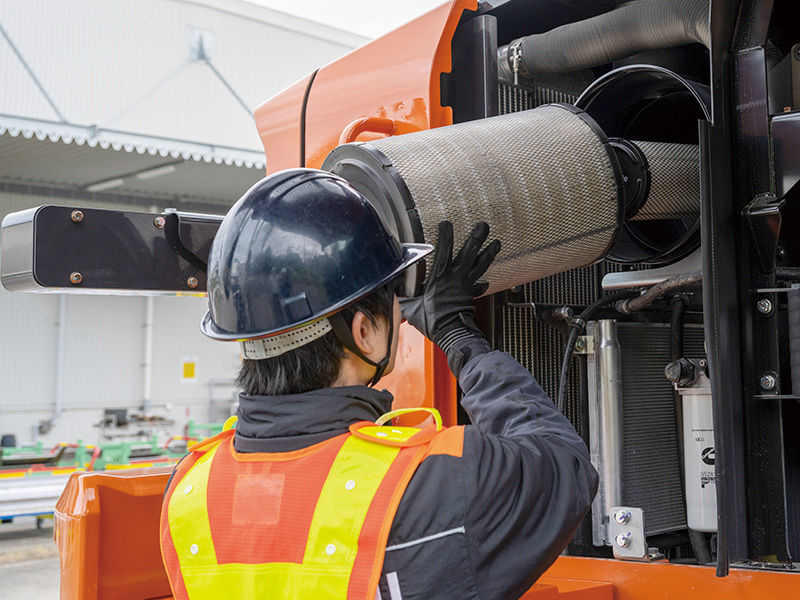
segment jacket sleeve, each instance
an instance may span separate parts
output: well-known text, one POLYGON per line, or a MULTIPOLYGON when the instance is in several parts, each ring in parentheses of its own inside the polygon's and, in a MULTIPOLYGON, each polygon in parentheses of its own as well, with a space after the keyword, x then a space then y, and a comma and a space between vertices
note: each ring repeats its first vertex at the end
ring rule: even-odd
POLYGON ((472 426, 465 429, 464 450, 465 488, 467 492, 465 521, 466 537, 481 598, 519 598, 553 562, 572 537, 586 513, 597 490, 598 476, 591 464, 586 446, 567 419, 556 410, 551 400, 530 373, 508 354, 500 351, 490 351, 474 355, 464 366, 458 379, 463 393, 461 404, 472 420, 472 426))

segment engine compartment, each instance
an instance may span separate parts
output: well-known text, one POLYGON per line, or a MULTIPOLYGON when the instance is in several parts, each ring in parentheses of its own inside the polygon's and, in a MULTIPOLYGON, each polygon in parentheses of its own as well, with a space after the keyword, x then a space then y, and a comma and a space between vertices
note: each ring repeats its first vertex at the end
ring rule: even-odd
MULTIPOLYGON (((792 286, 797 286, 797 243, 791 233, 798 214, 782 173, 796 169, 781 162, 789 145, 787 125, 800 119, 792 66, 800 32, 790 26, 795 9, 789 2, 758 3, 740 17, 750 25, 749 38, 740 30, 732 46, 752 68, 735 70, 729 82, 721 71, 728 41, 718 35, 721 25, 737 18, 729 5, 710 3, 706 45, 694 41, 648 49, 569 71, 532 73, 514 64, 514 44, 529 36, 550 32, 549 46, 564 28, 600 15, 607 26, 621 2, 512 2, 483 2, 475 14, 464 14, 452 42, 453 70, 442 76, 442 103, 453 108, 454 124, 527 110, 555 102, 573 104, 587 111, 609 137, 699 145, 700 213, 681 219, 626 223, 619 249, 592 265, 559 273, 480 299, 481 325, 496 347, 511 353, 536 376, 555 402, 563 395, 563 410, 590 447, 603 484, 591 512, 568 549, 569 555, 631 557, 629 532, 630 508, 644 510, 638 561, 664 556, 675 563, 711 564, 750 561, 791 564, 800 550, 798 523, 797 444, 790 433, 798 422, 797 392, 800 370, 793 366, 788 340, 795 338, 792 286), (727 302, 739 305, 731 312, 708 310, 719 305, 719 275, 708 277, 717 264, 708 249, 720 236, 710 189, 723 176, 742 190, 744 180, 759 192, 733 211, 743 215, 741 230, 728 217, 730 248, 737 257, 724 279, 739 292, 727 302), (639 310, 624 311, 618 299, 599 306, 584 325, 577 315, 610 294, 642 294, 657 282, 682 274, 697 274, 693 283, 665 289, 639 310), (741 460, 737 468, 727 464, 720 482, 720 460, 741 460), (733 173, 727 170, 725 144, 732 148, 733 173), (680 359, 693 376, 679 377, 680 359), (735 97, 732 105, 719 101, 728 92, 735 97), (739 400, 727 391, 739 385, 739 400), (741 524, 728 525, 735 512, 741 524), (774 229, 755 224, 766 219, 774 229), (664 375, 671 364, 673 382, 664 375), (716 353, 721 338, 728 345, 716 353)), ((642 28, 658 29, 660 24, 648 21, 642 28)), ((603 40, 613 47, 613 30, 603 40)))

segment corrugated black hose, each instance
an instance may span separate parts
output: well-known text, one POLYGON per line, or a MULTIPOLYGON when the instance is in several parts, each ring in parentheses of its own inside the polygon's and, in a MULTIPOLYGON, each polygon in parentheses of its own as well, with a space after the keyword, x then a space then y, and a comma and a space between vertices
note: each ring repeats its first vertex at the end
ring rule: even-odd
POLYGON ((509 80, 513 71, 512 56, 517 46, 519 75, 528 76, 544 73, 559 73, 583 70, 601 65, 648 50, 654 50, 696 43, 710 47, 710 0, 638 0, 592 18, 558 27, 547 32, 524 37, 498 49, 498 64, 501 80, 509 80))

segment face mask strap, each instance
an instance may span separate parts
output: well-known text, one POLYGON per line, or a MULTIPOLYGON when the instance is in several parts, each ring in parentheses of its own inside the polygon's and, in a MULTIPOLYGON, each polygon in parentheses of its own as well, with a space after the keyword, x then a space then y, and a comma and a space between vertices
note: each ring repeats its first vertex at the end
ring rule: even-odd
POLYGON ((389 317, 389 333, 387 343, 387 352, 385 357, 377 363, 365 356, 357 346, 352 335, 351 325, 348 324, 341 312, 328 317, 333 331, 337 338, 343 346, 359 358, 368 364, 375 367, 375 373, 368 383, 369 388, 373 386, 379 381, 388 365, 391 354, 393 335, 393 318, 389 317))

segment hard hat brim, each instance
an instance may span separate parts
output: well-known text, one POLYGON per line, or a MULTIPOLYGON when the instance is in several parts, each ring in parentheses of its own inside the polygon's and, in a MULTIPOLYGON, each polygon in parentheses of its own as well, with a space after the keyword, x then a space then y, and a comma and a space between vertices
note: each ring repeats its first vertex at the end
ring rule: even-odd
POLYGON ((403 256, 400 264, 388 274, 376 283, 364 287, 325 310, 289 327, 283 327, 244 334, 240 333, 232 333, 219 328, 214 322, 211 314, 208 310, 202 320, 200 326, 201 332, 209 338, 221 341, 244 341, 267 337, 283 333, 327 317, 336 313, 357 301, 388 282, 432 252, 435 248, 428 244, 402 244, 403 256))

